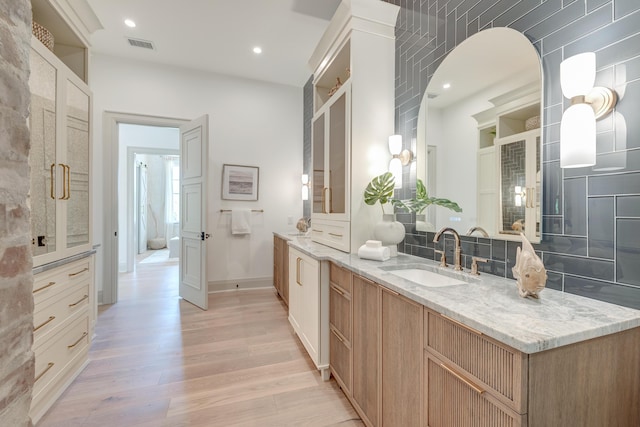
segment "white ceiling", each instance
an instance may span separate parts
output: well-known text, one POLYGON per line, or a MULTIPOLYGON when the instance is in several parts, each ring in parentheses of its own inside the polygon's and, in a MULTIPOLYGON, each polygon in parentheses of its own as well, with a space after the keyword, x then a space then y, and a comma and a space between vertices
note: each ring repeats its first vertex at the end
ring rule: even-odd
POLYGON ((316 45, 326 28, 340 0, 87 0, 104 27, 91 36, 92 52, 237 76, 302 87, 312 73, 308 61, 316 45), (150 41, 155 45, 155 51, 131 47, 127 41, 128 37, 150 41), (123 23, 126 18, 134 19, 137 28, 129 28, 123 23), (253 46, 259 46, 264 50, 260 56, 252 52, 253 46))

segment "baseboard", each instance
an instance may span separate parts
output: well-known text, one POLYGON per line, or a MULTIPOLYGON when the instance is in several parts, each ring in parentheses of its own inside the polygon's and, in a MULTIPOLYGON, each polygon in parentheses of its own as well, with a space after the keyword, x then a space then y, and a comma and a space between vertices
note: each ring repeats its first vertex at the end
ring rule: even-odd
POLYGON ((210 281, 208 284, 208 292, 210 293, 234 290, 249 289, 268 288, 273 287, 273 277, 260 277, 262 278, 241 279, 217 281, 210 281))
POLYGON ((103 291, 101 290, 100 289, 97 293, 97 305, 103 305, 103 291))

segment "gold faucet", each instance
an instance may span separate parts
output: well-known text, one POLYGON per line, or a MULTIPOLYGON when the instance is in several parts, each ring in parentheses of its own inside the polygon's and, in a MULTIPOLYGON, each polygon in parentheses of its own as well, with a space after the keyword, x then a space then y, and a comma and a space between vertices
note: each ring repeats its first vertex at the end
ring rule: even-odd
POLYGON ((438 243, 441 235, 446 232, 448 232, 454 235, 455 242, 454 263, 454 270, 458 271, 462 271, 461 258, 461 252, 460 237, 457 231, 450 227, 444 227, 438 231, 434 237, 433 243, 438 243))

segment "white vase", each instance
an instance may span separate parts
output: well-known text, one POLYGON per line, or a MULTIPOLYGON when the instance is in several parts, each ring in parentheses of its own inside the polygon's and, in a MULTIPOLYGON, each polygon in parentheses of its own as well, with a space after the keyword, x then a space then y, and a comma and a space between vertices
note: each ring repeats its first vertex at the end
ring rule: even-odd
POLYGON ((374 235, 376 239, 381 241, 383 246, 388 246, 390 249, 390 254, 392 257, 397 256, 397 245, 405 238, 405 228, 403 224, 395 220, 395 214, 384 214, 382 220, 375 225, 374 230, 374 235))

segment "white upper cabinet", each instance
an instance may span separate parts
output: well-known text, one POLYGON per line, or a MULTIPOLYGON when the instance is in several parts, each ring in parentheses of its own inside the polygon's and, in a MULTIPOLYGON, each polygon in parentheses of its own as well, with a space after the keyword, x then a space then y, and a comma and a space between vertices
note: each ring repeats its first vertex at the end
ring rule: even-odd
POLYGON ((395 24, 399 8, 386 2, 374 2, 363 0, 343 0, 309 61, 314 74, 314 116, 312 120, 312 218, 311 235, 313 240, 346 252, 355 252, 361 244, 372 237, 374 224, 382 217, 380 211, 364 204, 363 192, 372 178, 386 171, 390 158, 387 146, 388 136, 394 133, 395 24))

